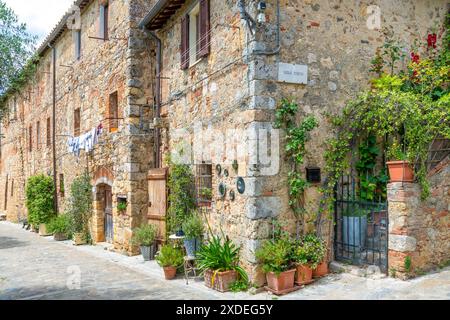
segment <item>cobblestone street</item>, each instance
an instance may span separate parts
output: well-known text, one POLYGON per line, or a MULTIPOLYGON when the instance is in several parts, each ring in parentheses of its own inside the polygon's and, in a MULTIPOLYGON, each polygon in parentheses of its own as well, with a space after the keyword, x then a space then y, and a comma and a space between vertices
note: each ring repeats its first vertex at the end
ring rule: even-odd
MULTIPOLYGON (((74 247, 68 242, 57 243, 50 238, 43 238, 33 233, 22 230, 19 226, 0 221, 0 300, 23 299, 51 299, 88 300, 95 299, 132 300, 203 299, 243 300, 248 299, 272 300, 274 296, 264 293, 253 295, 245 293, 235 294, 231 293, 223 294, 207 289, 199 279, 187 285, 182 277, 173 281, 165 281, 160 268, 153 262, 144 263, 141 257, 128 257, 108 251, 99 246, 74 247), (78 288, 77 279, 81 280, 78 288)), ((396 279, 385 279, 373 280, 346 274, 333 274, 320 280, 315 284, 280 299, 433 299, 450 299, 450 267, 438 273, 434 273, 412 280, 404 282, 396 279)))

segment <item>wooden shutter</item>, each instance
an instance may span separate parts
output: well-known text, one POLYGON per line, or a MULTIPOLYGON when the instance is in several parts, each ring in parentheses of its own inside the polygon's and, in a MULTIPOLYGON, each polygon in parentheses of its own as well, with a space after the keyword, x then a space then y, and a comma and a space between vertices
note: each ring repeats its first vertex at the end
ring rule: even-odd
POLYGON ((80 108, 79 108, 74 111, 74 137, 78 137, 80 135, 81 127, 81 115, 80 108))
POLYGON ((181 53, 181 69, 184 70, 188 68, 189 66, 189 17, 190 16, 186 15, 182 18, 181 23, 181 45, 180 49, 181 53))
POLYGON ((159 229, 158 239, 159 241, 164 242, 166 235, 166 219, 168 203, 167 194, 167 169, 153 169, 149 171, 148 179, 149 201, 148 220, 149 224, 157 225, 159 229))
POLYGON ((200 34, 200 41, 199 39, 200 47, 198 53, 198 59, 209 55, 210 51, 210 15, 209 0, 200 0, 200 10, 199 17, 200 21, 199 25, 200 29, 199 36, 200 34))

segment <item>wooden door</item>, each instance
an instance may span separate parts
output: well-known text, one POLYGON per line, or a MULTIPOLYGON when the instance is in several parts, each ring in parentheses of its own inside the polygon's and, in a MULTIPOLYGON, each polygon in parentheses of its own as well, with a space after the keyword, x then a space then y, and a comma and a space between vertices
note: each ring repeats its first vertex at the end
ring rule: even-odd
POLYGON ((106 241, 109 243, 113 243, 114 237, 113 221, 112 200, 112 193, 111 189, 107 188, 105 191, 104 200, 105 222, 105 233, 106 241))
POLYGON ((166 224, 167 206, 168 208, 167 199, 167 169, 153 169, 149 171, 148 179, 149 187, 149 200, 148 219, 149 223, 158 226, 159 230, 159 241, 164 242, 166 241, 166 224))

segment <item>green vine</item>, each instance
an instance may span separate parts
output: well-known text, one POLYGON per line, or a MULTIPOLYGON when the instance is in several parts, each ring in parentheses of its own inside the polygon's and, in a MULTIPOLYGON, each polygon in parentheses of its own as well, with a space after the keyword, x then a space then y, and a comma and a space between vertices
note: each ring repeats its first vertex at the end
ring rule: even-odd
MULTIPOLYGON (((406 71, 402 70, 394 74, 393 69, 395 62, 388 63, 387 67, 391 74, 382 73, 380 77, 372 79, 372 89, 361 93, 355 98, 348 102, 341 115, 330 117, 331 123, 335 129, 336 135, 327 141, 327 149, 325 156, 328 179, 326 187, 323 189, 324 197, 322 204, 331 211, 334 203, 334 189, 339 179, 351 167, 350 156, 360 141, 366 137, 374 136, 376 140, 387 140, 382 145, 383 150, 388 156, 401 157, 413 164, 415 171, 415 176, 422 188, 422 198, 426 198, 429 194, 429 186, 426 178, 429 147, 438 135, 450 139, 450 96, 449 91, 450 61, 448 28, 450 19, 448 17, 443 35, 441 50, 434 50, 434 43, 429 57, 421 59, 416 53, 411 52, 411 61, 406 71)), ((384 53, 395 60, 398 59, 398 50, 392 50, 393 42, 388 42, 384 49, 389 49, 392 54, 384 53)), ((382 72, 384 67, 380 69, 380 56, 373 59, 374 67, 370 70, 382 72)), ((358 164, 363 171, 368 159, 364 160, 358 164)), ((369 162, 373 161, 374 154, 366 156, 373 158, 369 162)))
POLYGON ((190 166, 183 164, 176 164, 170 161, 170 166, 168 184, 169 192, 169 202, 167 230, 169 232, 175 232, 181 229, 183 223, 194 211, 196 207, 194 188, 194 177, 190 166))
POLYGON ((303 178, 303 174, 299 171, 304 162, 304 158, 306 151, 306 143, 309 139, 309 133, 318 126, 318 122, 313 116, 309 116, 304 119, 300 125, 296 125, 296 115, 298 110, 298 106, 295 102, 283 99, 280 106, 276 112, 276 116, 275 127, 284 130, 286 135, 286 140, 285 151, 291 165, 291 168, 288 174, 289 200, 289 204, 293 211, 297 219, 297 225, 303 216, 304 212, 303 195, 305 190, 309 185, 307 181, 303 178))

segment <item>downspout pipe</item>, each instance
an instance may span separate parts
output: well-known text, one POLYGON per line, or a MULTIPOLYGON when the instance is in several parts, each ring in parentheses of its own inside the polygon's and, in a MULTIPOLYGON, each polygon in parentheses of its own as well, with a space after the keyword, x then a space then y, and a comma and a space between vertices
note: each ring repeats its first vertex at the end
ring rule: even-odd
POLYGON ((53 164, 53 178, 54 188, 53 192, 54 202, 54 210, 56 215, 58 215, 59 208, 58 207, 57 181, 56 148, 56 48, 48 43, 49 48, 52 50, 52 68, 53 68, 52 72, 53 76, 52 100, 52 142, 53 164))
MULTIPOLYGON (((277 47, 274 49, 269 51, 263 50, 253 50, 252 54, 257 55, 267 55, 267 56, 279 54, 281 50, 281 21, 280 4, 280 0, 277 0, 277 8, 276 12, 277 18, 277 30, 276 37, 277 47)), ((241 19, 242 19, 246 20, 250 27, 252 25, 257 25, 254 19, 249 15, 245 8, 245 0, 239 0, 238 6, 240 11, 241 19)))
MULTIPOLYGON (((155 114, 154 118, 158 120, 161 116, 161 81, 162 59, 162 43, 160 38, 152 31, 147 32, 153 39, 156 43, 157 47, 156 54, 156 83, 154 92, 155 98, 155 114)), ((162 165, 161 160, 160 146, 161 142, 161 128, 155 128, 155 142, 156 148, 154 158, 155 168, 161 168, 162 165)))

